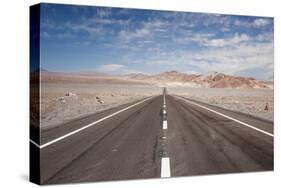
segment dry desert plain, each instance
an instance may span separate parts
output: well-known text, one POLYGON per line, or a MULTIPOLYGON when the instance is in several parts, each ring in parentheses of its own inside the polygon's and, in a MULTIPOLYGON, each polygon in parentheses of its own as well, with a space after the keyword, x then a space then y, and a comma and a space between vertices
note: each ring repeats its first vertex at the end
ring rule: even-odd
POLYGON ((165 80, 160 83, 142 79, 132 79, 127 76, 111 76, 100 74, 89 74, 85 73, 81 74, 73 73, 59 73, 43 72, 41 75, 41 87, 40 110, 41 116, 40 120, 41 124, 41 128, 46 129, 56 126, 80 117, 96 113, 113 107, 143 99, 150 96, 161 95, 164 86, 169 94, 178 95, 204 102, 224 108, 244 113, 267 120, 273 121, 274 115, 274 93, 272 88, 218 88, 198 87, 188 83, 182 84, 178 82, 169 81, 165 80))

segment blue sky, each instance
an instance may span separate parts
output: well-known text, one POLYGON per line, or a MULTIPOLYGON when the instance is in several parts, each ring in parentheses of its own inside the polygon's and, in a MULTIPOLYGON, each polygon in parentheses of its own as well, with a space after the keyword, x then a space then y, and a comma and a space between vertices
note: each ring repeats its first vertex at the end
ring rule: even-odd
POLYGON ((195 74, 205 74, 211 71, 216 71, 228 74, 242 76, 250 76, 264 80, 273 80, 273 74, 274 53, 273 46, 273 19, 264 17, 237 16, 213 14, 163 11, 94 7, 88 6, 57 5, 53 4, 42 4, 41 11, 41 67, 51 71, 66 72, 101 72, 113 74, 122 74, 137 73, 156 74, 160 72, 173 70, 195 74))

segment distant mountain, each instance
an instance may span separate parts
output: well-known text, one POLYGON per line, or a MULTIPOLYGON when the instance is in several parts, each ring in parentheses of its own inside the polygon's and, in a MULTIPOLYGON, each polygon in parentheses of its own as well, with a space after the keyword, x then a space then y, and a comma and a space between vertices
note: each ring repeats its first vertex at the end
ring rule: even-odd
POLYGON ((205 75, 199 75, 182 73, 177 71, 169 71, 158 74, 154 75, 136 74, 127 75, 130 79, 139 80, 145 81, 149 83, 160 84, 168 84, 169 86, 176 85, 174 86, 185 85, 195 87, 219 88, 273 88, 273 83, 269 82, 260 81, 254 78, 250 77, 240 77, 228 75, 222 73, 216 72, 210 72, 205 75))
POLYGON ((130 73, 132 74, 127 74, 123 76, 131 79, 133 79, 140 80, 145 79, 149 77, 150 76, 145 74, 139 73, 130 73))
POLYGON ((42 80, 51 82, 58 81, 69 81, 73 82, 82 83, 86 82, 88 83, 95 82, 104 83, 102 82, 118 83, 143 84, 156 85, 162 87, 170 87, 183 86, 192 87, 215 88, 268 88, 273 89, 273 82, 260 81, 254 78, 250 77, 242 77, 227 75, 222 73, 216 72, 210 72, 204 75, 196 74, 189 74, 176 71, 168 71, 153 75, 149 75, 140 73, 134 73, 123 75, 113 75, 101 73, 93 72, 80 72, 68 73, 50 72, 47 70, 42 68, 36 72, 40 71, 42 80))
POLYGON ((183 82, 189 82, 197 78, 199 76, 190 74, 183 73, 176 71, 170 71, 168 72, 164 72, 157 75, 156 76, 157 78, 171 81, 181 82, 185 83, 183 82))

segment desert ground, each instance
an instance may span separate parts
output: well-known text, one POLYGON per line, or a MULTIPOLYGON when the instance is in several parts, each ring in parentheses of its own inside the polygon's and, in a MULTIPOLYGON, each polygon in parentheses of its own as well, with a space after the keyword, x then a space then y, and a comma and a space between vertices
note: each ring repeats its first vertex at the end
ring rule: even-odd
MULTIPOLYGON (((41 75, 40 118, 41 137, 36 141, 40 143, 40 151, 41 183, 45 184, 94 181, 119 180, 140 178, 173 177, 187 175, 195 175, 273 170, 273 89, 267 88, 241 88, 239 83, 239 88, 209 88, 204 84, 194 87, 189 82, 169 81, 161 78, 161 82, 149 82, 149 79, 137 80, 122 76, 118 77, 98 75, 60 74, 47 73, 41 75), (216 109, 221 113, 245 122, 257 128, 255 129, 222 117, 203 108, 199 108, 183 97, 200 101, 221 107, 225 109, 204 105, 216 109), (163 169, 163 159, 168 160, 169 169, 163 169), (167 116, 161 115, 161 108, 166 110, 167 116), (122 164, 125 157, 126 165, 122 164), (137 104, 129 108, 133 104, 137 104)), ((33 109, 37 109, 35 104, 33 109)))
POLYGON ((174 94, 183 96, 200 101, 221 107, 227 109, 244 113, 257 117, 271 121, 275 120, 274 119, 274 89, 246 89, 224 88, 199 88, 177 87, 172 87, 168 89, 169 94, 174 94))
POLYGON ((52 75, 42 75, 41 80, 41 128, 50 128, 83 116, 89 115, 124 104, 133 102, 151 96, 160 94, 162 88, 155 87, 150 85, 146 85, 139 83, 131 83, 124 80, 116 82, 115 83, 114 78, 94 78, 87 76, 79 77, 71 75, 56 76, 52 75))
POLYGON ((80 117, 96 113, 110 108, 140 100, 150 96, 160 95, 164 87, 167 87, 168 94, 173 94, 182 96, 219 106, 224 108, 249 114, 266 120, 273 121, 274 115, 273 89, 258 89, 224 88, 194 88, 187 84, 183 85, 170 83, 162 84, 149 83, 148 81, 132 80, 125 77, 111 77, 102 75, 72 74, 60 74, 44 73, 41 76, 40 116, 41 128, 45 129, 54 127, 80 117))

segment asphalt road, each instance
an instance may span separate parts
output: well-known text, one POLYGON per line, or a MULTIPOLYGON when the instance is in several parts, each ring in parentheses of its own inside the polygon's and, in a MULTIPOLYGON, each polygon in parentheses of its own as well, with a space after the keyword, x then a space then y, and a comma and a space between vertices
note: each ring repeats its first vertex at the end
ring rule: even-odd
POLYGON ((264 171, 273 170, 273 123, 250 116, 175 96, 167 95, 163 100, 163 95, 140 101, 134 106, 134 103, 120 106, 95 115, 84 117, 56 128, 42 131, 40 155, 41 179, 42 184, 66 183, 98 181, 170 177, 211 174, 264 171), (257 130, 205 109, 202 106, 257 128, 257 130), (165 102, 168 116, 163 119, 160 112, 165 102), (83 127, 110 115, 115 114, 83 129, 83 127))

